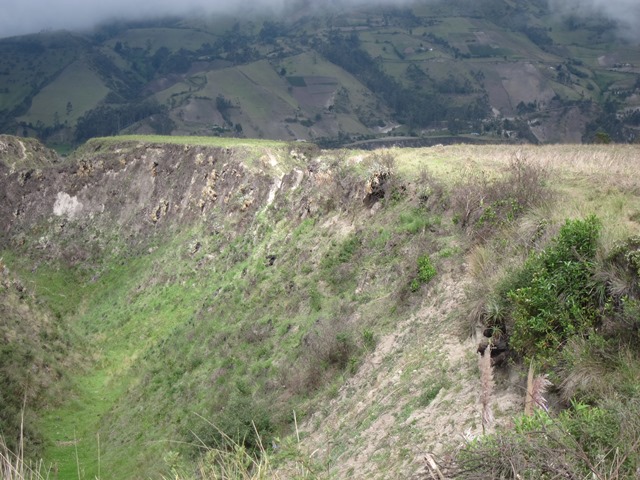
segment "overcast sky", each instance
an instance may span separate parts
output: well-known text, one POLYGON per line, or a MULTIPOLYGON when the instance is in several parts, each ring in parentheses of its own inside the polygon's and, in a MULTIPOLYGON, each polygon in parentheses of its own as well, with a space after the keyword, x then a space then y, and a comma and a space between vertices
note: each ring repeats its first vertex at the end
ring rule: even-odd
MULTIPOLYGON (((90 28, 101 21, 116 18, 133 19, 170 14, 187 14, 196 10, 211 12, 231 11, 241 5, 243 13, 256 8, 268 8, 277 12, 281 11, 286 2, 295 0, 0 0, 0 37, 39 32, 44 29, 66 29, 73 30, 90 28)), ((577 12, 602 12, 635 31, 640 20, 640 0, 549 0, 551 4, 563 11, 578 7, 577 12)), ((399 4, 409 4, 411 0, 376 0, 376 3, 399 4)), ((373 3, 365 0, 337 0, 342 2, 361 3, 373 3)), ((320 0, 327 3, 337 2, 335 0, 320 0)), ((311 4, 320 2, 311 0, 311 4)))

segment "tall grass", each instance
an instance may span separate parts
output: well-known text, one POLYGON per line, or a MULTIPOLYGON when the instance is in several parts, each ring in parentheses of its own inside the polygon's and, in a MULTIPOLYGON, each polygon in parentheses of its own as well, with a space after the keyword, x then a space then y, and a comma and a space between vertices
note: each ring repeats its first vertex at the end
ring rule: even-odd
MULTIPOLYGON (((194 468, 187 472, 173 464, 168 465, 171 476, 164 476, 163 479, 182 480, 199 479, 218 480, 257 480, 314 479, 320 478, 314 471, 309 457, 299 449, 299 436, 296 423, 296 444, 286 441, 282 443, 280 451, 276 454, 267 450, 259 439, 259 452, 253 452, 218 430, 226 439, 225 447, 205 447, 194 468)), ((46 468, 43 460, 33 463, 24 458, 23 437, 20 438, 20 444, 17 452, 11 451, 7 446, 4 438, 0 436, 0 480, 46 480, 52 477, 57 478, 56 472, 52 472, 51 468, 46 468)), ((172 463, 170 455, 164 459, 168 463, 172 463)), ((255 434, 260 437, 254 424, 255 434)), ((79 470, 77 478, 82 478, 79 470)))
POLYGON ((24 459, 24 414, 21 418, 20 435, 17 452, 11 451, 7 446, 4 437, 0 436, 0 480, 41 480, 49 477, 49 472, 45 469, 43 461, 33 463, 24 459))
POLYGON ((204 419, 209 428, 213 429, 222 437, 223 441, 219 446, 210 446, 200 440, 201 453, 195 466, 189 472, 177 466, 179 462, 178 455, 169 455, 171 476, 163 479, 182 480, 199 479, 222 480, 264 480, 315 479, 320 478, 313 467, 309 457, 299 448, 300 440, 295 413, 294 420, 296 432, 295 438, 291 437, 270 448, 266 448, 256 426, 252 421, 252 425, 258 446, 257 452, 247 448, 240 442, 226 434, 215 425, 204 419))

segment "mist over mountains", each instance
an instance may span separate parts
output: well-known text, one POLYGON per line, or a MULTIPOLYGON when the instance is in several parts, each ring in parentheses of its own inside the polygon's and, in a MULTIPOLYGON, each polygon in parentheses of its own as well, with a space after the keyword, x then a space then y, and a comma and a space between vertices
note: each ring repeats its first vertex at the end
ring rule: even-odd
POLYGON ((65 152, 91 138, 125 134, 216 136, 310 141, 327 148, 367 141, 372 148, 383 144, 496 143, 574 143, 600 141, 633 142, 640 137, 640 52, 632 39, 632 24, 639 8, 629 2, 518 0, 426 0, 422 1, 298 0, 255 0, 243 4, 241 13, 232 2, 207 3, 195 0, 179 5, 166 1, 129 4, 116 0, 89 7, 68 0, 53 7, 30 2, 10 7, 12 13, 3 17, 3 32, 46 28, 35 34, 0 38, 0 133, 37 138, 65 152))
POLYGON ((614 0, 610 1, 604 0, 549 0, 550 6, 565 15, 575 15, 579 16, 596 15, 601 15, 613 21, 617 22, 621 35, 633 41, 640 41, 640 33, 637 27, 640 16, 640 3, 634 0, 614 0))
MULTIPOLYGON (((286 17, 292 10, 303 7, 324 8, 342 8, 352 6, 376 5, 397 6, 416 5, 430 3, 442 3, 437 0, 326 0, 318 2, 312 2, 308 0, 249 0, 239 3, 232 0, 188 0, 181 2, 169 0, 143 0, 135 2, 124 0, 108 0, 101 2, 88 2, 80 0, 24 0, 20 2, 11 2, 3 6, 3 14, 0 20, 0 38, 10 36, 34 33, 44 30, 56 30, 60 29, 77 30, 91 29, 102 22, 116 20, 137 20, 172 15, 188 16, 193 15, 206 15, 247 13, 264 14, 286 17)), ((640 19, 640 4, 634 0, 542 0, 548 2, 550 6, 563 14, 582 15, 601 15, 620 23, 624 35, 637 39, 638 35, 633 28, 640 19)), ((479 0, 479 3, 491 3, 493 0, 479 0)), ((532 0, 532 5, 541 2, 532 0)))
POLYGON ((0 20, 0 37, 33 33, 43 30, 56 30, 61 29, 78 30, 89 29, 101 23, 116 20, 124 21, 175 15, 182 16, 228 14, 259 14, 285 17, 291 10, 306 6, 317 8, 337 8, 356 5, 403 5, 414 2, 407 0, 377 0, 368 2, 361 0, 328 0, 317 2, 311 2, 307 0, 248 0, 240 3, 232 0, 189 0, 178 2, 171 0, 143 0, 135 2, 124 0, 109 0, 97 3, 78 0, 58 0, 49 2, 42 0, 28 0, 4 6, 5 15, 0 20))

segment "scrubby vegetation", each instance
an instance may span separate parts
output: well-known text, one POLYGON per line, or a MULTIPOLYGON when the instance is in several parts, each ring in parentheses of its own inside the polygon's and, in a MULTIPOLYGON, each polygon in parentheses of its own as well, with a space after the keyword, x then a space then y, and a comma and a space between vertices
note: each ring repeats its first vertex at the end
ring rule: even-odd
POLYGON ((535 415, 517 417, 515 430, 496 433, 471 443, 460 456, 456 478, 514 478, 525 477, 548 478, 584 478, 590 475, 600 479, 634 478, 640 467, 640 425, 637 421, 640 401, 637 376, 640 371, 640 355, 638 331, 638 304, 636 266, 632 263, 637 250, 628 248, 634 241, 623 242, 598 262, 596 258, 601 223, 593 215, 583 220, 567 221, 547 248, 538 253, 532 253, 521 268, 507 277, 498 290, 499 313, 487 318, 487 325, 494 336, 506 335, 515 355, 535 364, 537 369, 550 376, 565 404, 557 414, 549 412, 546 402, 542 401, 535 415), (619 291, 604 272, 611 269, 611 261, 624 258, 619 271, 628 282, 619 291))
POLYGON ((11 452, 20 452, 30 459, 42 454, 43 442, 41 427, 36 411, 59 402, 59 396, 70 383, 65 374, 66 368, 74 360, 64 352, 70 347, 73 336, 71 332, 65 331, 64 324, 52 314, 38 305, 33 293, 6 265, 4 259, 0 258, 0 337, 2 343, 0 347, 0 435, 4 455, 9 456, 11 452))
MULTIPOLYGON (((605 246, 602 233, 613 227, 592 214, 583 218, 567 219, 551 238, 549 220, 537 218, 526 232, 514 232, 506 251, 498 238, 489 239, 491 246, 478 247, 478 274, 492 272, 484 285, 477 285, 470 291, 471 305, 468 317, 480 326, 488 340, 488 349, 497 354, 508 344, 511 362, 517 365, 523 362, 539 373, 537 383, 530 381, 525 398, 533 407, 513 419, 515 428, 501 430, 472 440, 458 454, 449 474, 456 478, 582 478, 617 479, 636 478, 640 467, 640 426, 637 421, 639 408, 640 341, 638 323, 638 236, 624 236, 605 246), (558 401, 551 403, 543 398, 540 387, 552 386, 558 401), (509 255, 494 259, 486 258, 498 248, 509 255)), ((602 212, 611 221, 610 210, 602 212)))

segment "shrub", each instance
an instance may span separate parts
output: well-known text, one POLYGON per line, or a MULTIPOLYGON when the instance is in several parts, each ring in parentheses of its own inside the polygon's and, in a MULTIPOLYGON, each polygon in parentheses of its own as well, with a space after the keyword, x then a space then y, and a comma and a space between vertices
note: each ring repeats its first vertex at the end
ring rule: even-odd
POLYGON ((519 156, 515 156, 502 177, 495 179, 488 178, 483 171, 470 171, 454 188, 451 195, 451 205, 453 213, 453 221, 467 232, 472 238, 482 241, 487 239, 499 228, 511 222, 523 214, 526 210, 543 203, 551 196, 549 190, 546 186, 547 171, 544 167, 519 156))
POLYGON ((435 268, 431 262, 429 255, 424 255, 418 258, 418 280, 422 283, 428 283, 437 273, 435 268))
POLYGON ((377 343, 376 337, 373 331, 367 328, 362 331, 362 341, 364 348, 368 351, 373 351, 377 343))
POLYGON ((593 286, 592 277, 594 270, 594 261, 601 224, 594 215, 584 220, 570 220, 566 222, 549 248, 537 254, 530 256, 516 280, 516 286, 506 294, 510 302, 512 329, 510 340, 511 347, 526 357, 547 357, 554 354, 572 335, 584 334, 595 326, 600 314, 599 307, 592 294, 593 286))
MULTIPOLYGON (((596 358, 601 359, 604 366, 621 365, 620 358, 610 353, 628 352, 628 356, 637 355, 640 351, 640 236, 636 235, 616 243, 608 253, 597 265, 598 270, 594 276, 594 285, 593 294, 600 307, 602 314, 598 332, 602 337, 598 345, 590 341, 582 348, 573 348, 574 357, 570 360, 575 360, 582 375, 568 375, 567 378, 584 378, 588 368, 584 365, 592 362, 582 360, 588 351, 596 351, 596 358)), ((574 381, 569 379, 566 384, 573 385, 574 381)), ((635 364, 634 360, 629 363, 625 360, 621 363, 635 364)), ((583 383, 582 379, 578 384, 583 383)))
POLYGON ((421 207, 430 211, 442 211, 448 205, 448 200, 444 185, 428 170, 426 168, 421 170, 418 184, 419 200, 420 207, 421 207))
POLYGON ((466 445, 457 455, 456 464, 449 470, 450 477, 460 479, 493 478, 513 479, 522 478, 583 478, 614 479, 634 478, 639 467, 640 421, 637 415, 637 401, 629 404, 618 403, 607 409, 574 402, 571 408, 554 417, 541 410, 537 410, 534 416, 523 416, 515 419, 515 429, 477 438, 466 445))
POLYGON ((349 262, 355 254, 361 245, 361 240, 357 235, 353 234, 338 244, 333 244, 331 249, 321 263, 321 267, 326 270, 330 270, 341 264, 349 262))
POLYGON ((605 295, 611 298, 615 313, 620 313, 625 305, 629 305, 640 299, 640 235, 636 235, 616 243, 606 257, 603 263, 602 269, 599 273, 599 277, 602 281, 605 287, 605 295))
POLYGON ((354 277, 353 272, 353 264, 354 260, 357 256, 362 244, 361 240, 357 234, 352 234, 340 243, 334 243, 331 248, 321 262, 320 266, 324 279, 334 288, 343 290, 345 285, 353 281, 354 277))
POLYGON ((437 273, 436 269, 432 263, 428 253, 419 257, 417 261, 418 269, 416 278, 412 281, 410 286, 412 291, 417 291, 421 285, 425 284, 432 280, 437 273))
POLYGON ((257 455, 260 450, 260 441, 264 441, 266 445, 270 445, 275 430, 268 407, 252 398, 251 394, 244 387, 239 385, 236 391, 232 394, 224 408, 217 416, 212 424, 203 424, 197 430, 197 438, 203 447, 210 448, 227 449, 239 445, 257 455))
MULTIPOLYGON (((343 319, 336 319, 330 320, 321 320, 315 328, 304 337, 302 341, 299 361, 286 372, 286 381, 295 393, 307 393, 318 389, 326 383, 338 372, 350 371, 356 366, 362 347, 349 327, 344 324, 343 319)), ((367 336, 363 336, 362 341, 367 341, 367 336)), ((369 341, 374 342, 372 336, 369 341)))
POLYGON ((416 234, 422 232, 430 226, 430 221, 424 210, 421 208, 415 208, 408 211, 400 213, 398 220, 401 226, 400 231, 406 232, 412 234, 416 234))

